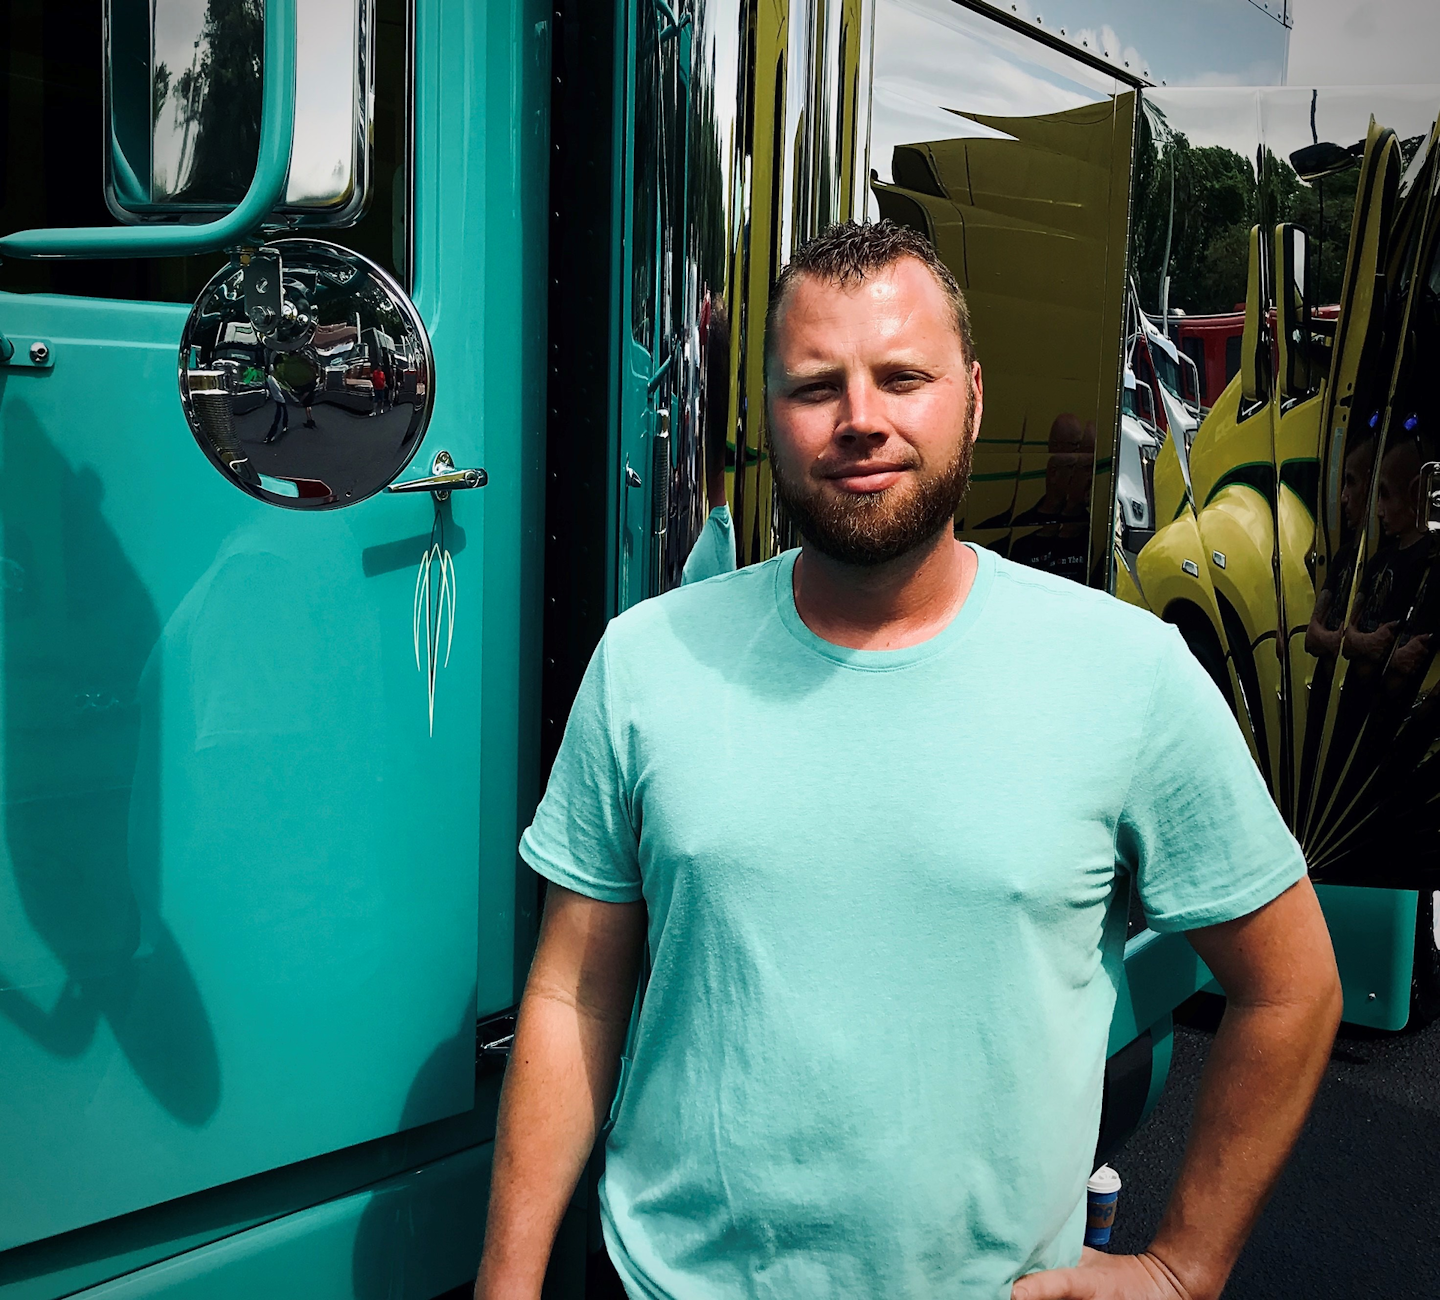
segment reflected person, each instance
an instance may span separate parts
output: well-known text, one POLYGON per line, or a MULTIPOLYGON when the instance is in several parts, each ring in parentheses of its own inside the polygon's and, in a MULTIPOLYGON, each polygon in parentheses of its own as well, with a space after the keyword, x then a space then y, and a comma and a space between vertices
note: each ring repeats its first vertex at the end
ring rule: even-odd
POLYGON ((1089 498, 1093 474, 1095 439, 1095 422, 1084 422, 1068 411, 1056 417, 1049 432, 1044 494, 1037 504, 1014 519, 1015 528, 1039 523, 1041 527, 1014 542, 1009 553, 1011 560, 1082 583, 1086 580, 1089 539, 1089 498))
POLYGON ((277 441, 288 431, 288 404, 284 390, 274 374, 267 372, 265 378, 265 385, 273 410, 271 425, 263 440, 267 445, 277 441))
POLYGON ((733 521, 721 480, 718 502, 713 492, 707 493, 709 510, 706 520, 683 566, 680 585, 687 585, 734 571, 736 567, 736 553, 733 521))
POLYGON ((1305 650, 1313 656, 1333 661, 1340 652, 1345 617, 1357 564, 1360 536, 1369 499, 1375 442, 1367 436, 1347 449, 1344 459, 1340 502, 1341 526, 1339 547, 1332 559, 1315 605, 1305 638, 1305 650))
POLYGON ((1367 678, 1379 670, 1394 646, 1399 625, 1417 593, 1429 556, 1428 534, 1418 521, 1419 475, 1423 457, 1417 439, 1408 436, 1387 451, 1381 461, 1376 488, 1376 509, 1382 543, 1365 567, 1354 617, 1343 633, 1343 654, 1353 662, 1351 670, 1367 678))
POLYGON ((630 1297, 973 1297, 977 1300, 1215 1300, 1300 1127, 1327 1059, 1341 1001, 1329 939, 1298 847, 1285 829, 1223 700, 1175 631, 1139 609, 956 540, 952 521, 966 489, 984 395, 962 292, 921 234, 883 222, 836 226, 801 247, 775 284, 766 324, 766 396, 775 484, 804 544, 766 562, 640 603, 611 622, 588 668, 521 856, 551 883, 501 1100, 479 1299, 538 1296, 555 1230, 609 1110, 646 941, 651 968, 606 1149, 600 1201, 605 1244, 630 1297), (1096 1145, 1106 1045, 1122 958, 1130 877, 1155 929, 1185 932, 1230 996, 1199 1098, 1187 1161, 1154 1244, 1141 1256, 1082 1255, 1086 1183, 1096 1145), (715 772, 752 770, 741 817, 715 820, 715 772))
POLYGON ((736 569, 736 548, 733 521, 726 494, 726 467, 729 384, 728 366, 730 337, 723 299, 707 291, 701 311, 699 333, 704 362, 704 398, 701 411, 701 432, 706 480, 707 518, 682 568, 681 585, 686 585, 736 569))
MULTIPOLYGON (((1340 655, 1347 664, 1317 800, 1326 800, 1337 786, 1351 794, 1399 723, 1394 704, 1402 685, 1392 677, 1385 692, 1381 688, 1405 622, 1420 591, 1433 548, 1418 519, 1419 474, 1424 455, 1417 439, 1408 431, 1384 450, 1376 473, 1375 516, 1379 526, 1379 544, 1362 569, 1351 615, 1341 636, 1340 655)), ((1402 664, 1428 649, 1428 637, 1401 656, 1402 664)))

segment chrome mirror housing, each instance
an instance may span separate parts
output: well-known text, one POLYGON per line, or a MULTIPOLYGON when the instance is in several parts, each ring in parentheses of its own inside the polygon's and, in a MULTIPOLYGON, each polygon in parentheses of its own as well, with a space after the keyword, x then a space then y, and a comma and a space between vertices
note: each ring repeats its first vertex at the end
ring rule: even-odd
POLYGON ((428 335, 414 305, 388 273, 358 254, 323 241, 287 238, 242 253, 207 284, 187 319, 181 342, 179 376, 182 406, 198 445, 222 476, 256 499, 291 509, 328 509, 354 504, 386 488, 404 469, 423 440, 433 401, 433 362, 428 335))
MULTIPOLYGON (((133 223, 226 211, 241 200, 255 171, 259 144, 264 56, 264 5, 250 0, 107 0, 105 11, 105 97, 109 131, 105 193, 110 211, 121 221, 133 223)), ((290 169, 284 196, 272 214, 276 226, 354 224, 364 213, 371 189, 374 82, 374 0, 305 0, 296 13, 295 117, 290 169)))

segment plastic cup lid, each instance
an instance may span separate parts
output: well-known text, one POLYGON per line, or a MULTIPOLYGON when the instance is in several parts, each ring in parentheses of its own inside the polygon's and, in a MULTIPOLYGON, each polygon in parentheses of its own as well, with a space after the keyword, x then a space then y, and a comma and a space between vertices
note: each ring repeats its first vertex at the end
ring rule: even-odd
POLYGON ((1090 1193, 1105 1194, 1116 1193, 1122 1188, 1122 1182, 1117 1172, 1107 1165, 1103 1165, 1094 1172, 1087 1183, 1087 1189, 1090 1193))

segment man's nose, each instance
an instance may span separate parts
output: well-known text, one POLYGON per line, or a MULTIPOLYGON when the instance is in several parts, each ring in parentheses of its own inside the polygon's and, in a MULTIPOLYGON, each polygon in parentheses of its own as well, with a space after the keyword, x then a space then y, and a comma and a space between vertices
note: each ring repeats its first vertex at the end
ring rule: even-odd
POLYGON ((839 408, 835 435, 842 441, 866 439, 874 441, 883 440, 886 435, 886 424, 883 412, 883 396, 866 375, 849 380, 846 385, 839 408))

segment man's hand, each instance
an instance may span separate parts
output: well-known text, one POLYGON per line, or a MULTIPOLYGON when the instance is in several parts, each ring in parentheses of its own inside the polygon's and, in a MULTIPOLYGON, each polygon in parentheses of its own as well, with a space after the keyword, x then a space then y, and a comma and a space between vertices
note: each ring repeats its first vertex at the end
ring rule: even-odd
POLYGON ((1398 624, 1395 620, 1380 625, 1370 633, 1361 632, 1352 624, 1346 628, 1343 637, 1345 658, 1373 663, 1383 660, 1395 640, 1398 624))
POLYGON ((1333 631, 1325 628, 1322 622, 1315 620, 1308 628, 1304 642, 1306 652, 1317 658, 1334 658, 1339 655, 1344 631, 1338 629, 1333 631))
POLYGON ((1012 1289, 1012 1300, 1191 1300, 1190 1295, 1159 1259, 1148 1253, 1137 1255, 1111 1255, 1085 1247, 1079 1266, 1032 1274, 1016 1282, 1012 1289))
POLYGON ((1430 652, 1430 634, 1422 634, 1412 637, 1393 651, 1389 663, 1390 672, 1406 678, 1413 676, 1419 669, 1423 667, 1430 652))

